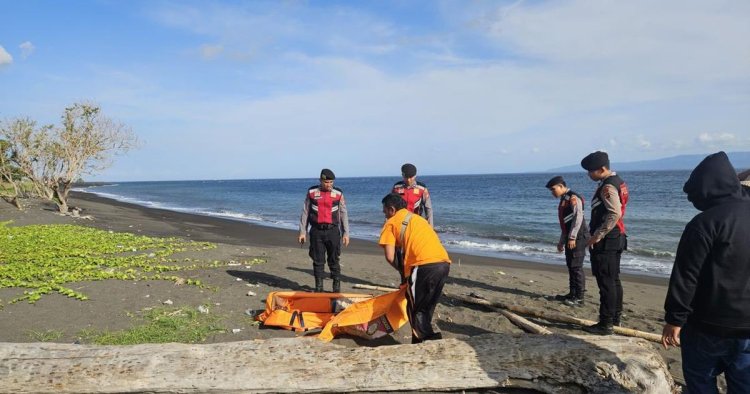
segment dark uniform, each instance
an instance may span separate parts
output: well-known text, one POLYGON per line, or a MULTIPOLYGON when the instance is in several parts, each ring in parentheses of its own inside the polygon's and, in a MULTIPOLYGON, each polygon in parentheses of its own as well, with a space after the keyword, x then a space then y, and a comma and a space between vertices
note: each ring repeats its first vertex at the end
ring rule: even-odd
POLYGON ((586 242, 589 238, 589 231, 585 220, 583 220, 584 204, 584 199, 578 194, 573 191, 569 190, 560 198, 558 209, 558 214, 561 231, 561 236, 560 241, 564 246, 566 262, 569 273, 569 285, 570 291, 568 299, 570 304, 578 305, 582 304, 585 290, 585 274, 583 268, 583 262, 585 258, 586 250, 586 242), (575 248, 571 249, 568 245, 569 240, 576 241, 575 248))
MULTIPOLYGON (((407 204, 406 209, 426 219, 430 225, 434 227, 433 220, 433 213, 430 195, 428 190, 425 184, 418 181, 413 185, 409 186, 406 181, 397 181, 393 186, 392 192, 400 195, 407 204)), ((401 169, 403 178, 410 178, 416 176, 417 169, 413 164, 405 163, 401 169)))
POLYGON ((424 183, 417 181, 415 185, 409 186, 403 181, 398 181, 393 186, 392 192, 400 195, 407 202, 407 210, 425 218, 432 227, 433 224, 433 219, 431 201, 427 187, 424 183))
MULTIPOLYGON (((340 292, 340 257, 342 237, 348 237, 349 228, 347 211, 343 191, 335 186, 329 191, 324 191, 320 184, 309 188, 306 195, 300 220, 300 236, 304 236, 309 224, 309 255, 313 261, 315 280, 315 288, 317 292, 323 292, 323 281, 325 273, 325 264, 327 261, 330 271, 330 277, 333 281, 333 292, 340 292)), ((333 173, 329 170, 321 172, 321 180, 334 179, 333 173)))
POLYGON ((623 251, 627 246, 627 241, 623 219, 628 199, 628 190, 624 181, 618 175, 614 174, 602 181, 592 200, 591 220, 590 225, 592 236, 598 236, 598 230, 602 229, 606 221, 609 212, 604 202, 607 199, 615 198, 619 200, 621 208, 621 214, 614 227, 601 238, 593 247, 591 251, 591 257, 592 271, 596 278, 600 293, 600 321, 610 321, 615 325, 619 325, 622 309, 623 292, 619 276, 621 255, 623 251))
MULTIPOLYGON (((620 277, 620 266, 621 254, 627 247, 627 241, 625 228, 623 220, 629 197, 627 185, 615 172, 609 172, 608 176, 600 181, 599 185, 591 202, 591 219, 589 224, 593 245, 591 249, 591 269, 596 279, 600 294, 599 322, 595 326, 589 327, 593 333, 604 334, 611 333, 612 325, 619 325, 622 311, 623 293, 620 277)), ((595 152, 583 159, 582 166, 590 172, 603 166, 609 168, 609 160, 605 152, 595 152)))

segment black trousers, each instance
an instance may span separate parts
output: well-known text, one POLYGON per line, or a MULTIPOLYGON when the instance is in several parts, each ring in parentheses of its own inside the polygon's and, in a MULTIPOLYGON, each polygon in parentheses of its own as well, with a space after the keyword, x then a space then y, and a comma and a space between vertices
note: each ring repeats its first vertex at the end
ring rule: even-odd
POLYGON ((612 322, 616 316, 622 315, 623 291, 620 279, 620 263, 622 251, 625 249, 626 241, 624 235, 617 238, 605 238, 595 245, 591 251, 591 261, 592 271, 596 279, 600 294, 599 322, 612 322))
POLYGON ((408 278, 407 297, 407 311, 410 324, 412 328, 412 343, 419 343, 425 340, 442 338, 440 334, 435 333, 432 327, 432 318, 450 270, 450 264, 446 262, 435 263, 417 266, 413 268, 408 278))
POLYGON ((577 298, 583 298, 585 290, 585 273, 583 267, 583 263, 585 258, 586 244, 586 239, 577 240, 576 249, 569 249, 566 244, 565 249, 565 253, 566 263, 569 274, 569 283, 570 293, 577 298))
POLYGON ((335 279, 339 279, 340 275, 340 263, 339 263, 341 247, 341 237, 339 228, 335 226, 325 229, 321 229, 313 226, 310 231, 309 235, 310 239, 309 254, 313 261, 314 274, 316 278, 323 278, 325 275, 325 264, 327 261, 330 271, 330 278, 335 279))

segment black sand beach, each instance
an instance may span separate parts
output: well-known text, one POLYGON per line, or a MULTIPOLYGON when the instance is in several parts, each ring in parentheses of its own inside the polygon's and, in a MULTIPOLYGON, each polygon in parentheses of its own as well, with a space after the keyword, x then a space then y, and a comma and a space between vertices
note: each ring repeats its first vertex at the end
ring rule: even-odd
MULTIPOLYGON (((74 193, 70 204, 82 209, 82 219, 58 215, 53 207, 40 202, 33 202, 22 212, 7 204, 0 204, 0 221, 12 220, 14 226, 55 223, 72 223, 108 230, 160 237, 173 237, 217 243, 219 248, 195 253, 187 257, 228 262, 229 266, 185 272, 183 276, 202 280, 216 291, 164 281, 106 281, 77 283, 72 287, 86 292, 90 300, 80 301, 55 294, 48 294, 35 304, 22 303, 6 304, 24 290, 16 288, 0 288, 0 342, 33 342, 32 331, 55 330, 64 333, 56 342, 72 343, 78 340, 80 331, 85 329, 114 330, 127 328, 134 323, 128 314, 160 305, 169 300, 176 306, 210 305, 211 312, 219 315, 228 331, 210 336, 207 342, 219 342, 310 335, 259 327, 245 311, 263 309, 267 292, 279 290, 310 290, 313 283, 312 266, 305 247, 297 245, 295 231, 259 226, 239 221, 147 208, 83 193, 74 193), (261 257, 266 263, 246 266, 241 262, 261 257)), ((490 300, 553 311, 595 321, 598 309, 598 291, 593 277, 587 272, 586 304, 582 307, 571 307, 549 299, 553 295, 567 292, 567 270, 561 266, 451 253, 453 264, 445 292, 452 294, 478 293, 490 300)), ((660 334, 668 279, 623 274, 624 300, 623 326, 660 334)), ((458 338, 491 332, 524 333, 502 316, 444 296, 437 309, 434 322, 447 338, 458 338)), ((382 257, 382 250, 373 242, 354 239, 342 254, 343 292, 369 293, 352 287, 355 283, 394 287, 399 278, 382 257)), ((408 343, 410 336, 407 326, 390 337, 368 343, 348 338, 338 338, 334 342, 350 346, 408 343)), ((651 343, 664 358, 677 382, 682 383, 679 349, 662 350, 659 344, 651 343)), ((579 326, 531 319, 555 332, 583 334, 579 326)), ((331 282, 326 280, 326 289, 330 290, 331 282)))

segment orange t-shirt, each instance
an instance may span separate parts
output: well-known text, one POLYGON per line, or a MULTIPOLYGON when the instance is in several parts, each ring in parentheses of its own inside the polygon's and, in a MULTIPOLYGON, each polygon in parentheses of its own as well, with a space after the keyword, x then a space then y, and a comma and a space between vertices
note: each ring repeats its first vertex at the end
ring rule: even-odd
POLYGON ((451 262, 447 252, 441 243, 437 235, 428 221, 416 214, 412 214, 410 221, 406 229, 405 240, 405 246, 400 244, 402 223, 406 216, 409 212, 405 209, 400 209, 394 216, 387 220, 381 232, 379 243, 381 245, 393 245, 401 248, 405 251, 404 266, 404 272, 407 276, 410 271, 409 267, 434 263, 447 262, 451 262))

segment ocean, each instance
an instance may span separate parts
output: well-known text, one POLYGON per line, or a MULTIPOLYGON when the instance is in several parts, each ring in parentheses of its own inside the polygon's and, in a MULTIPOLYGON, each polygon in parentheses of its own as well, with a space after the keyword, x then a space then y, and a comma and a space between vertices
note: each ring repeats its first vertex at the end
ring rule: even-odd
MULTIPOLYGON (((455 175, 445 176, 419 176, 418 180, 426 184, 431 194, 436 229, 447 250, 469 254, 564 265, 564 257, 555 250, 560 231, 557 219, 557 201, 544 186, 554 174, 526 174, 455 175)), ((267 179, 129 182, 90 187, 78 190, 145 206, 238 220, 260 225, 292 229, 297 229, 302 206, 307 188, 318 183, 315 178, 305 179, 267 179)), ((619 174, 628 184, 630 195, 625 221, 630 249, 623 254, 621 268, 623 272, 664 277, 669 276, 680 236, 685 224, 698 212, 687 200, 681 188, 689 175, 689 171, 660 171, 656 172, 624 172, 619 174)), ((344 190, 349 214, 351 237, 376 241, 384 219, 380 202, 399 177, 358 177, 337 179, 334 185, 344 190)), ((589 203, 597 185, 582 172, 563 174, 569 187, 583 196, 586 202, 586 219, 590 216, 589 203)))

